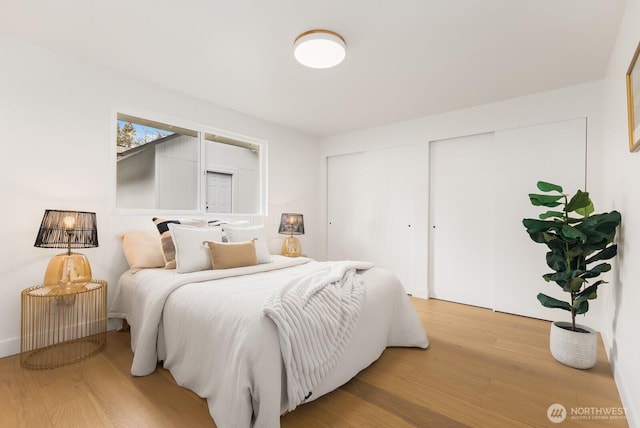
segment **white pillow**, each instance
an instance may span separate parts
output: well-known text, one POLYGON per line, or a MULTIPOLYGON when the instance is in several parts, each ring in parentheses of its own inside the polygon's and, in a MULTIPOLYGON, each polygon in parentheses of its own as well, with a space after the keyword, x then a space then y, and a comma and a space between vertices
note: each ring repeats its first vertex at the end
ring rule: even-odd
POLYGON ((175 248, 176 273, 185 273, 212 269, 210 254, 206 241, 222 242, 221 227, 214 227, 206 228, 180 225, 172 223, 168 225, 175 248))
POLYGON ((160 234, 160 241, 162 246, 163 254, 165 261, 165 269, 175 269, 176 264, 175 257, 175 249, 169 228, 168 227, 169 224, 177 224, 202 227, 207 227, 207 222, 202 219, 169 219, 154 217, 152 219, 160 234))
POLYGON ((267 263, 272 261, 268 248, 263 225, 249 226, 235 226, 226 224, 222 226, 229 242, 239 242, 250 241, 256 238, 255 246, 258 263, 267 263))
POLYGON ((131 271, 135 273, 141 269, 146 268, 157 268, 164 267, 165 263, 161 244, 159 236, 157 232, 136 231, 131 231, 117 235, 121 242, 124 254, 131 271))

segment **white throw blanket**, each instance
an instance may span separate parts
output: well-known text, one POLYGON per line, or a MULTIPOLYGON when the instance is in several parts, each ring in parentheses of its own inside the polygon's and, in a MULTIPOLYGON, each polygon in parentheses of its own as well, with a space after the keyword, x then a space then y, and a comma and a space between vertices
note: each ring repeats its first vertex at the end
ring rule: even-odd
POLYGON ((332 370, 341 357, 357 325, 366 289, 355 269, 368 269, 374 266, 369 263, 345 261, 339 262, 328 262, 319 269, 291 282, 269 297, 263 306, 263 313, 270 317, 278 327, 280 346, 287 377, 288 410, 292 411, 299 404, 306 400, 328 372, 332 370))

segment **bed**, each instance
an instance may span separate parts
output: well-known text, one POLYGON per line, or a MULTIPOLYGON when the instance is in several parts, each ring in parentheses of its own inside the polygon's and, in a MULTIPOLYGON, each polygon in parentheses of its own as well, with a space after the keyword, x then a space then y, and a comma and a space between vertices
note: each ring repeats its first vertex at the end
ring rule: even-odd
POLYGON ((133 376, 144 376, 154 372, 159 361, 171 372, 177 383, 206 398, 211 416, 218 427, 279 427, 280 416, 341 386, 380 357, 385 348, 390 346, 428 348, 428 338, 402 285, 394 274, 367 263, 352 261, 322 262, 303 257, 270 256, 270 263, 224 269, 211 269, 185 273, 159 268, 127 270, 118 281, 108 317, 125 319, 130 326, 132 348, 134 356, 131 372, 133 376))

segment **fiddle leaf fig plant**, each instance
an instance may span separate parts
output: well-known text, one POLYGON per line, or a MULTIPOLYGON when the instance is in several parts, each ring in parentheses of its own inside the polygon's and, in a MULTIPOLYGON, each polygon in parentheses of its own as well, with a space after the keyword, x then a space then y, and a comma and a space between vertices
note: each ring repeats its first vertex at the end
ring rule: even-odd
POLYGON ((548 208, 545 212, 541 213, 538 219, 525 218, 522 222, 532 240, 547 246, 549 250, 546 254, 546 263, 553 272, 542 275, 546 282, 555 282, 564 292, 568 293, 568 300, 563 301, 539 292, 537 298, 543 306, 550 308, 558 308, 571 312, 572 330, 576 331, 575 315, 584 314, 589 310, 589 301, 597 298, 598 287, 607 282, 601 279, 591 283, 590 281, 611 269, 611 264, 602 261, 611 259, 617 255, 617 245, 613 243, 617 228, 621 222, 621 214, 616 211, 594 214, 594 207, 588 192, 578 191, 572 196, 565 194, 561 186, 539 180, 536 187, 545 194, 529 194, 530 201, 533 205, 548 208))

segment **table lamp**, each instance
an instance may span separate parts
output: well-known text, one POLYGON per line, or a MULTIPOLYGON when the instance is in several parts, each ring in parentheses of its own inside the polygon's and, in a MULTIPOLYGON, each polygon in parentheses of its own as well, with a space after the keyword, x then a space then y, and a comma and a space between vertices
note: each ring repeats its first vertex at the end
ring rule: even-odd
POLYGON ((98 247, 96 215, 92 212, 51 210, 45 210, 44 215, 34 246, 42 248, 67 248, 66 252, 52 257, 47 267, 44 278, 44 285, 62 287, 68 289, 81 287, 90 282, 92 278, 91 267, 86 257, 82 254, 70 252, 72 248, 87 248, 98 247))
POLYGON ((294 235, 304 235, 304 223, 302 214, 294 213, 282 213, 281 220, 278 232, 280 234, 290 235, 284 239, 281 252, 283 256, 296 257, 301 256, 301 245, 299 241, 294 235))

